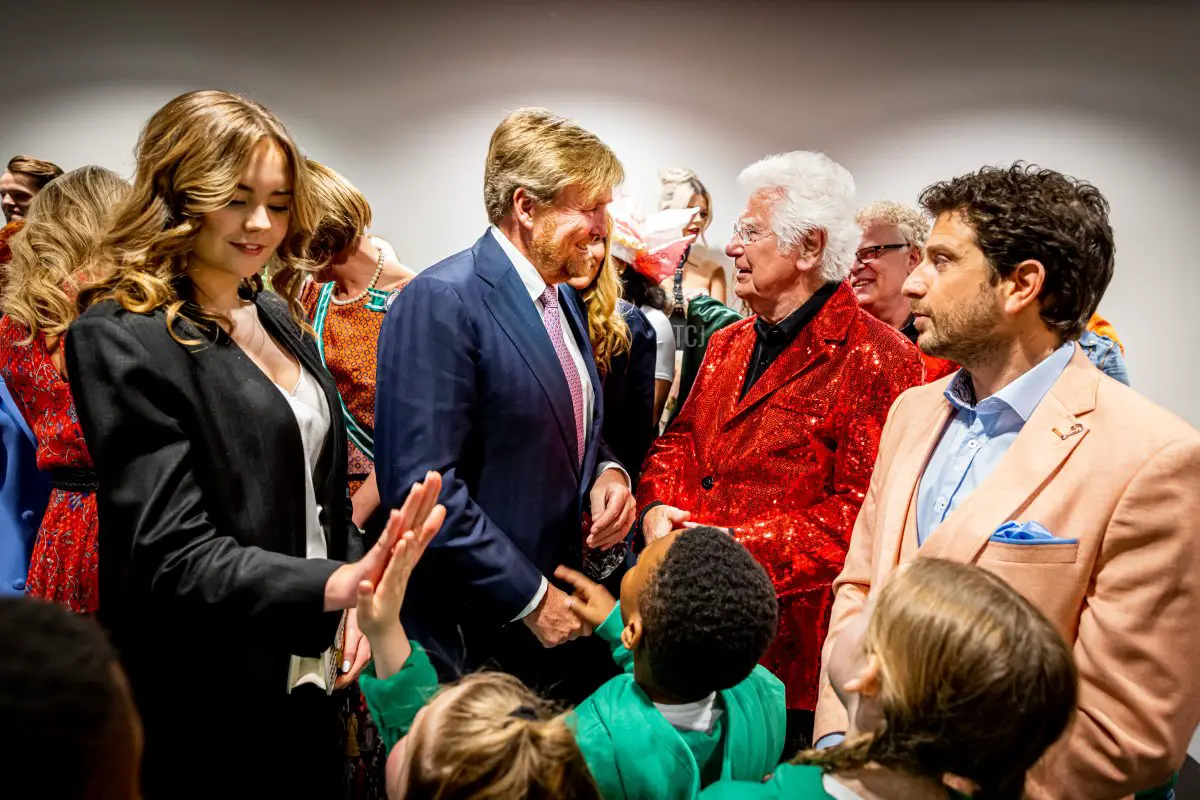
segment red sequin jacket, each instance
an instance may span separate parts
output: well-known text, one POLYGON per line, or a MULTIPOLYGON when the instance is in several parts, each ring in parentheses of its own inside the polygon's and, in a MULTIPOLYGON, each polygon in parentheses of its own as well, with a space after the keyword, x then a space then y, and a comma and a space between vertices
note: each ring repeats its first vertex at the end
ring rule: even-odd
POLYGON ((849 287, 844 283, 742 399, 738 399, 756 341, 753 318, 738 322, 712 335, 697 381, 678 417, 650 449, 637 492, 639 511, 656 500, 691 512, 692 521, 729 528, 766 569, 780 598, 780 631, 762 662, 786 683, 789 709, 814 709, 817 696, 820 657, 832 603, 831 584, 842 569, 853 525, 869 483, 882 428, 893 400, 905 389, 922 383, 923 367, 916 349, 897 331, 860 310, 849 287))

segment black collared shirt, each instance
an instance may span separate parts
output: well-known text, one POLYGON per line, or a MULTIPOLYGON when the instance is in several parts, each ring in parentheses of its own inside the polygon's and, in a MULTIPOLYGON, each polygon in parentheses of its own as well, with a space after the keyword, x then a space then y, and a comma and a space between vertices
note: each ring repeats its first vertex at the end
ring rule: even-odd
POLYGON ((830 282, 820 288, 794 312, 777 324, 772 324, 759 317, 755 323, 756 342, 747 371, 742 391, 743 398, 754 384, 770 366, 796 338, 803 329, 817 314, 839 286, 839 282, 830 282))
POLYGON ((913 343, 916 344, 919 333, 915 326, 915 316, 911 314, 904 324, 898 331, 913 343))

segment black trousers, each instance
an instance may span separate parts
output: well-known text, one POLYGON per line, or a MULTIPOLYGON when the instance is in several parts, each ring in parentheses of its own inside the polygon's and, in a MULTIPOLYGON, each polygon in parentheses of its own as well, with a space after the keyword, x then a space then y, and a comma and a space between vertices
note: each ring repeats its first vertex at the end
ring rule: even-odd
POLYGON ((787 713, 785 743, 784 750, 781 757, 781 763, 789 761, 800 751, 812 748, 812 735, 815 722, 815 715, 813 711, 788 709, 787 713))

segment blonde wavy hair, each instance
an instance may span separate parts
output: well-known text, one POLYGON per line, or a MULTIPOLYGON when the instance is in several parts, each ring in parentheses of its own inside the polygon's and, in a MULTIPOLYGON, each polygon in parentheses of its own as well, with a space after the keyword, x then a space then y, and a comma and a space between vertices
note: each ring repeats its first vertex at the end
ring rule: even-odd
POLYGON ((612 255, 611 245, 614 221, 609 216, 603 261, 595 279, 580 293, 586 307, 588 331, 598 372, 603 377, 609 372, 613 358, 627 351, 631 344, 631 333, 618 307, 622 294, 620 274, 612 255))
POLYGON ((306 163, 320 215, 309 250, 310 259, 316 264, 325 264, 344 251, 356 245, 359 239, 372 222, 372 210, 364 195, 342 175, 315 160, 308 159, 306 163))
POLYGON ((23 228, 10 242, 12 258, 7 268, 7 279, 0 305, 4 313, 28 330, 22 344, 28 344, 41 335, 52 341, 61 336, 76 317, 75 297, 82 279, 93 266, 112 211, 129 190, 129 185, 114 172, 98 166, 84 166, 52 180, 33 199, 23 228))
POLYGON ((1018 800, 1023 796, 1026 774, 1069 725, 1077 702, 1077 674, 1070 648, 1044 615, 1000 578, 977 566, 921 557, 895 572, 880 592, 862 644, 867 653, 875 655, 880 669, 881 728, 820 751, 801 752, 793 763, 820 765, 833 772, 852 770, 873 763, 931 780, 966 779, 980 788, 972 797, 990 800, 1018 800))
MULTIPOLYGON (((272 290, 285 299, 297 324, 308 324, 298 297, 306 273, 313 270, 306 257, 307 245, 316 226, 317 214, 303 157, 284 125, 266 107, 236 94, 209 90, 185 93, 168 102, 150 118, 138 141, 132 191, 118 210, 100 251, 103 275, 80 290, 79 311, 110 298, 132 313, 151 313, 163 307, 171 336, 184 345, 200 343, 179 337, 176 322, 185 319, 210 335, 229 319, 202 309, 195 302, 186 263, 205 216, 229 203, 256 145, 266 137, 284 152, 291 170, 292 190, 288 228, 267 269, 268 277, 289 267, 286 280, 272 280, 272 290)), ((263 277, 257 275, 247 279, 243 288, 253 294, 263 290, 263 277)))
POLYGON ((571 185, 579 185, 588 195, 598 195, 624 181, 624 169, 612 150, 597 137, 573 121, 556 115, 543 108, 523 108, 512 113, 497 126, 491 138, 485 163, 484 186, 485 207, 491 224, 498 224, 512 209, 513 195, 517 188, 524 188, 540 205, 552 204, 560 191, 571 185))
POLYGON ((407 759, 389 790, 389 796, 457 800, 600 800, 599 791, 588 769, 565 714, 559 714, 518 679, 508 674, 487 672, 470 675, 434 699, 409 731, 407 759))
POLYGON ((880 222, 894 226, 907 243, 922 253, 930 231, 930 221, 922 211, 899 202, 884 200, 871 202, 858 210, 856 218, 858 225, 864 230, 874 223, 880 222))

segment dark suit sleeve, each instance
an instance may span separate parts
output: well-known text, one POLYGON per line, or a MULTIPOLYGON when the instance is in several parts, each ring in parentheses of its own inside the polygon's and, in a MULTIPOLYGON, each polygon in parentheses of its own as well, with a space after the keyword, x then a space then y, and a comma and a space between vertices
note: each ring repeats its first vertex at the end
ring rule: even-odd
POLYGON ((474 432, 483 410, 477 388, 477 365, 480 355, 473 323, 454 287, 432 277, 418 277, 401 293, 385 317, 379 340, 376 397, 376 473, 383 506, 400 507, 414 482, 421 480, 428 470, 439 471, 444 479, 441 499, 448 517, 418 570, 434 570, 453 592, 465 592, 473 607, 500 622, 511 621, 525 608, 541 586, 542 574, 470 496, 467 481, 472 470, 505 467, 475 463, 470 454, 474 432))
MULTIPOLYGON (((179 369, 169 361, 182 357, 182 350, 173 341, 142 341, 116 319, 84 316, 73 325, 66 341, 70 382, 85 437, 102 481, 98 494, 102 549, 115 555, 113 570, 124 570, 121 584, 157 604, 165 604, 186 625, 189 617, 203 619, 206 626, 226 624, 235 629, 253 628, 266 640, 297 654, 316 653, 331 644, 339 616, 323 612, 325 583, 338 564, 327 560, 297 558, 242 545, 216 528, 206 510, 206 500, 193 472, 191 440, 174 413, 192 403, 185 391, 168 377, 179 369)), ((228 475, 224 479, 254 481, 254 475, 228 475)), ((246 409, 231 409, 231 413, 253 413, 246 409)))

